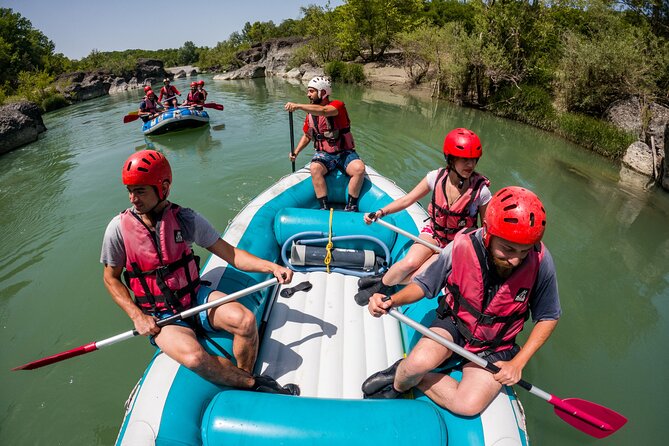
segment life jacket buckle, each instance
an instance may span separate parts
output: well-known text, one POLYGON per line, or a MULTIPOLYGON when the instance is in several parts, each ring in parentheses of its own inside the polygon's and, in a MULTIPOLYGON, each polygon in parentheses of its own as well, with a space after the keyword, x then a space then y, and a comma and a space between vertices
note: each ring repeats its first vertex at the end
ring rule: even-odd
POLYGON ((496 321, 496 317, 491 315, 483 314, 479 314, 481 315, 477 318, 477 322, 482 325, 486 325, 488 326, 493 325, 496 321))

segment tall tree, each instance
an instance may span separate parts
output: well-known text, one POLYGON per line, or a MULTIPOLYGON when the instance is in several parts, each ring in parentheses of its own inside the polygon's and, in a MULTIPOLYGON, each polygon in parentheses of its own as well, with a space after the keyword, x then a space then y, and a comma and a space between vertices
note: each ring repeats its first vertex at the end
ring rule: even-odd
POLYGON ((0 86, 8 84, 12 90, 18 86, 18 74, 22 71, 37 71, 44 68, 46 58, 53 54, 55 46, 43 33, 33 28, 30 21, 8 8, 0 8, 0 86))
POLYGON ((420 21, 423 8, 423 0, 348 0, 345 4, 337 8, 341 19, 339 36, 343 50, 351 57, 360 56, 366 60, 375 60, 381 56, 391 44, 394 38, 399 32, 412 30, 420 21))

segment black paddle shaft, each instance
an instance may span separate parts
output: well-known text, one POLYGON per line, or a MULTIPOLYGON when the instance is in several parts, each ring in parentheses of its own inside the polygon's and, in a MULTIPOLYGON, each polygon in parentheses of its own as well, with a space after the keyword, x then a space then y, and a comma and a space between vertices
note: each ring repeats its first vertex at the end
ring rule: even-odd
MULTIPOLYGON (((293 115, 293 111, 289 112, 289 124, 290 136, 291 152, 291 156, 294 156, 294 150, 295 146, 294 141, 294 136, 293 115)), ((294 174, 295 170, 295 160, 292 160, 292 171, 294 174)))

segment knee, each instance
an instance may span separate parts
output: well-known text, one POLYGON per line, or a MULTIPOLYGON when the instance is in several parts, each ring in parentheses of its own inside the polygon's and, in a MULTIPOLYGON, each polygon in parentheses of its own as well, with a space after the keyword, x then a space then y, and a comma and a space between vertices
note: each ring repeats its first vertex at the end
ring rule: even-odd
POLYGON ((325 175, 325 169, 323 165, 321 163, 317 162, 312 162, 310 165, 310 172, 312 176, 314 176, 321 177, 325 175))
POLYGON ((244 308, 232 313, 229 321, 231 328, 230 330, 233 335, 239 335, 245 337, 250 337, 254 335, 257 329, 255 316, 248 309, 244 308))
POLYGON ((196 350, 187 352, 186 354, 182 355, 181 360, 182 364, 189 369, 197 371, 202 367, 206 360, 207 352, 200 348, 196 350))
POLYGON ((347 173, 351 176, 359 176, 364 175, 365 171, 365 167, 363 162, 359 161, 353 162, 349 165, 347 169, 347 173))
POLYGON ((484 404, 480 399, 473 396, 473 395, 468 396, 459 394, 453 405, 449 409, 458 415, 467 417, 471 417, 476 416, 482 412, 485 408, 487 404, 484 404))
POLYGON ((417 270, 422 264, 422 262, 418 259, 414 257, 407 257, 401 262, 402 264, 402 269, 407 272, 409 272, 417 270))
POLYGON ((420 376, 424 375, 430 371, 434 367, 432 361, 429 361, 427 357, 423 355, 417 355, 415 354, 410 356, 407 360, 403 361, 402 365, 404 373, 408 376, 420 376))

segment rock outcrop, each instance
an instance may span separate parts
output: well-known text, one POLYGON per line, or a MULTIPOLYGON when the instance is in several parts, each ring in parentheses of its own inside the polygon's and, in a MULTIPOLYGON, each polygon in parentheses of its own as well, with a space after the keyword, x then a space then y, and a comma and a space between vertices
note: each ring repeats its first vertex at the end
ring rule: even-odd
POLYGON ((36 104, 26 101, 21 101, 0 107, 0 154, 3 154, 19 147, 37 140, 40 133, 46 131, 39 108, 36 104))
POLYGON ((108 72, 104 71, 66 73, 58 77, 55 82, 57 90, 70 102, 78 102, 102 96, 108 94, 113 94, 130 90, 140 89, 147 85, 161 82, 166 77, 172 77, 165 71, 163 61, 155 59, 138 59, 136 67, 133 71, 122 76, 115 76, 108 72))
POLYGON ((623 167, 631 169, 659 183, 664 189, 669 191, 669 172, 667 168, 667 154, 669 154, 669 130, 669 108, 652 102, 645 110, 637 97, 615 102, 607 111, 604 117, 619 128, 637 135, 639 140, 629 146, 622 159, 623 167))
POLYGON ((256 44, 249 49, 236 54, 241 68, 214 76, 214 80, 228 80, 256 78, 270 76, 275 76, 296 79, 308 80, 315 76, 323 75, 323 69, 306 64, 297 67, 289 68, 295 50, 304 44, 307 40, 300 38, 278 38, 256 44))

